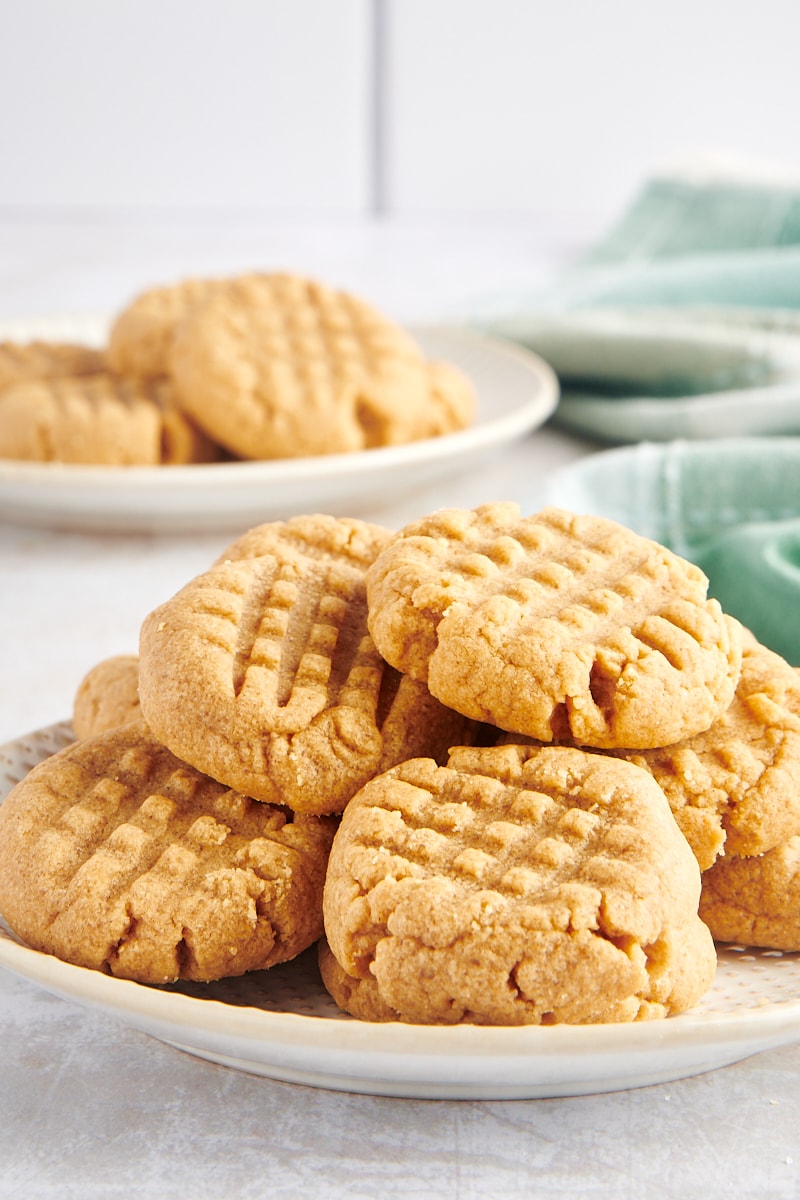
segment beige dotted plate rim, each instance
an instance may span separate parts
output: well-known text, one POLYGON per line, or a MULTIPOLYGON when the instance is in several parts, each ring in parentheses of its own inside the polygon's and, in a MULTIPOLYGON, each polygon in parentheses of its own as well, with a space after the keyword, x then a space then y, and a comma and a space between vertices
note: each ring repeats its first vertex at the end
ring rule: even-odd
MULTIPOLYGON (((309 952, 295 963, 274 970, 284 1008, 258 1006, 271 987, 272 971, 211 985, 188 985, 184 991, 146 986, 77 967, 27 947, 0 925, 0 964, 31 983, 90 1010, 97 1010, 194 1056, 265 1077, 330 1089, 400 1097, 486 1099, 535 1098, 610 1092, 675 1080, 734 1063, 761 1051, 800 1041, 800 955, 721 946, 719 971, 713 989, 694 1010, 666 1020, 623 1025, 492 1028, 468 1026, 448 1027, 361 1023, 338 1012, 322 989, 309 952)), ((63 721, 0 746, 0 799, 38 762, 74 739, 69 723, 63 721)))
MULTIPOLYGON (((23 462, 0 458, 0 514, 23 524, 121 532, 174 532, 227 530, 291 515, 296 511, 323 511, 346 516, 355 501, 384 501, 389 490, 397 495, 471 466, 536 430, 554 413, 560 393, 555 373, 540 357, 520 347, 455 325, 408 326, 427 357, 454 362, 472 378, 478 395, 477 420, 464 430, 399 446, 384 447, 352 453, 269 461, 221 463, 163 467, 117 467, 23 462)), ((0 321, 0 340, 62 339, 97 346, 104 345, 109 319, 102 316, 55 316, 0 321)))

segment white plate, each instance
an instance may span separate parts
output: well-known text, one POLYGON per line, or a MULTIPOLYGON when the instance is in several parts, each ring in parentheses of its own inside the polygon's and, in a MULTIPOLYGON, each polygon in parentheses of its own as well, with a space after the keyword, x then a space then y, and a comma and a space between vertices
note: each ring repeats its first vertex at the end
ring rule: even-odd
MULTIPOLYGON (((381 502, 458 471, 466 470, 544 423, 557 405, 558 386, 554 373, 539 357, 518 347, 465 330, 441 327, 414 328, 412 332, 427 356, 451 361, 472 377, 478 396, 477 419, 469 429, 405 445, 302 459, 165 467, 111 467, 19 462, 0 459, 0 516, 23 524, 83 530, 173 533, 231 530, 303 512, 324 511, 336 516, 355 515, 353 505, 381 502)), ((101 319, 54 318, 0 323, 0 340, 62 339, 102 346, 107 324, 101 319)))
MULTIPOLYGON (((318 975, 313 949, 290 964, 215 984, 149 987, 70 965, 26 947, 0 925, 0 964, 47 990, 90 1009, 99 1010, 195 1056, 266 1077, 330 1089, 401 1097, 491 1099, 553 1097, 615 1091, 679 1079, 736 1062, 754 1053, 800 1040, 800 956, 730 947, 721 950, 716 984, 701 1004, 688 1013, 665 1020, 626 1025, 489 1028, 471 1026, 437 1027, 361 1023, 342 1014, 325 993, 318 975)), ((62 723, 0 747, 0 798, 38 761, 70 742, 71 726, 62 723)))
POLYGON ((475 322, 482 331, 521 345, 539 354, 553 367, 561 383, 561 397, 553 422, 580 434, 611 442, 664 441, 680 438, 789 434, 800 433, 800 317, 797 311, 766 308, 757 309, 706 304, 579 307, 550 307, 546 300, 537 311, 518 301, 516 308, 475 322))

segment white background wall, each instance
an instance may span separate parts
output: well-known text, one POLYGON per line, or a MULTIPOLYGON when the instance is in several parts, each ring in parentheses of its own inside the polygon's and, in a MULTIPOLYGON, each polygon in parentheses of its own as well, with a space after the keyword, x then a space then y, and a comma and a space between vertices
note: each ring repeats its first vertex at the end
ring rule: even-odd
POLYGON ((371 35, 370 0, 47 0, 5 1, 0 18, 0 155, 3 206, 219 207, 362 212, 368 192, 368 142, 371 35))
POLYGON ((522 220, 592 231, 614 217, 650 167, 689 151, 709 149, 800 163, 800 70, 800 3, 796 0, 671 0, 670 4, 628 0, 152 0, 4 0, 0 19, 0 221, 59 209, 85 217, 119 210, 140 216, 163 209, 232 210, 264 216, 358 217, 379 212, 394 217, 522 220))

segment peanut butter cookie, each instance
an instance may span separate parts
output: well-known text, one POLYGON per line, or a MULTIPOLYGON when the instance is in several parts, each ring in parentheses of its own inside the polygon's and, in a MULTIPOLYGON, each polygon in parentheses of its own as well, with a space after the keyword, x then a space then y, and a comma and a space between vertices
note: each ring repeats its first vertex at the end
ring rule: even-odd
POLYGON ((585 747, 642 749, 666 745, 706 729, 730 705, 740 671, 740 627, 707 597, 707 580, 700 570, 665 548, 613 522, 551 508, 524 519, 515 504, 496 503, 471 510, 445 509, 406 527, 388 545, 368 572, 369 629, 381 654, 396 668, 428 685, 434 696, 470 717, 545 742, 570 738, 585 747))
POLYGON ((180 979, 209 980, 269 967, 292 958, 322 933, 321 898, 326 866, 335 820, 297 816, 230 791, 173 757, 140 722, 77 742, 36 766, 0 805, 0 910, 13 930, 31 946, 78 965, 146 983, 165 983, 180 979))
POLYGON ((326 813, 341 811, 354 792, 375 773, 416 754, 440 757, 453 745, 469 739, 470 722, 432 699, 424 684, 400 676, 381 659, 367 631, 364 571, 390 536, 389 531, 355 520, 313 515, 259 526, 234 542, 211 569, 194 580, 146 619, 141 630, 139 688, 143 715, 156 734, 175 754, 218 780, 260 800, 287 804, 297 812, 326 813))
POLYGON ((408 333, 359 299, 296 275, 275 274, 240 278, 212 291, 202 303, 192 306, 174 330, 168 365, 180 406, 214 439, 238 456, 255 459, 326 454, 408 442, 460 428, 471 421, 475 405, 471 384, 456 368, 429 365, 408 333))
POLYGON ((219 448, 173 405, 171 385, 166 381, 142 382, 106 373, 16 383, 0 392, 0 457, 38 461, 121 466, 169 464, 212 461, 219 457, 219 448))
POLYGON ((0 342, 0 391, 19 383, 67 377, 78 377, 105 373, 109 369, 105 353, 84 345, 37 340, 29 342, 0 342))
POLYGON ((117 373, 144 378, 157 378, 167 375, 173 335, 178 324, 189 311, 227 281, 203 279, 188 279, 178 283, 151 288, 136 296, 116 317, 109 332, 107 353, 111 368, 117 373))
POLYGON ((403 763, 367 784, 348 805, 334 840, 323 897, 327 947, 321 951, 322 975, 336 1002, 361 1019, 427 1023, 532 1024, 616 1022, 666 1016, 695 1004, 711 984, 716 962, 711 935, 697 916, 700 876, 696 861, 674 822, 662 792, 645 770, 613 758, 568 747, 455 748, 446 767, 421 759, 403 763))
POLYGON ((782 658, 759 643, 748 631, 742 630, 743 648, 741 674, 732 704, 708 730, 674 746, 637 753, 619 752, 650 771, 665 793, 678 824, 691 846, 703 871, 710 869, 718 855, 759 856, 800 832, 800 675, 782 658))
POLYGON ((793 836, 760 856, 743 858, 733 855, 719 858, 711 869, 703 873, 700 906, 700 914, 716 940, 787 951, 800 951, 800 836, 793 836))
POLYGON ((84 738, 122 726, 142 718, 138 694, 138 657, 134 655, 120 655, 103 660, 91 669, 81 681, 74 699, 72 724, 77 738, 84 738))

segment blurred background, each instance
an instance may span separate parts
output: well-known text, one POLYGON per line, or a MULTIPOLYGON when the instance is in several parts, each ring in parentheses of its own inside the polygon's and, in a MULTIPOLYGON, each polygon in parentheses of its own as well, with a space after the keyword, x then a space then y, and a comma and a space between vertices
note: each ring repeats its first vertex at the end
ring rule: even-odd
POLYGON ((28 0, 0 12, 0 317, 115 307, 143 284, 185 273, 280 265, 328 274, 333 282, 365 287, 402 315, 455 306, 482 291, 535 283, 604 233, 655 168, 705 152, 800 167, 798 147, 800 7, 792 0, 763 0, 759 5, 713 0, 673 0, 669 5, 623 0, 564 0, 558 5, 507 0, 153 0, 28 0))
MULTIPOLYGON (((562 294, 594 273, 580 260, 636 260, 609 301, 740 303, 722 331, 641 319, 563 331, 561 347, 587 349, 580 384, 597 388, 565 425, 566 381, 554 419, 467 471, 445 455, 430 484, 364 464, 372 489, 350 514, 394 528, 437 508, 512 499, 532 513, 560 473, 562 490, 547 497, 577 511, 602 511, 664 540, 703 533, 679 552, 699 554, 727 608, 800 667, 800 438, 757 438, 753 457, 719 458, 719 439, 737 431, 729 409, 696 401, 697 386, 730 387, 728 368, 747 378, 739 394, 738 430, 762 432, 775 410, 752 385, 775 368, 778 418, 767 432, 800 434, 800 3, 796 0, 555 0, 0 0, 0 339, 29 338, 37 317, 64 339, 117 313, 141 290, 187 277, 285 269, 355 292, 403 322, 469 320, 502 307, 528 320, 528 296, 562 294), (716 177, 766 178, 769 187, 723 187, 693 209, 693 187, 648 189, 648 181, 687 161, 700 180, 712 160, 716 177), (700 410, 706 457, 658 452, 643 434, 682 438, 700 410), (639 425, 614 390, 624 373, 625 397, 647 378, 639 425), (640 442, 602 455, 587 423, 608 441, 640 442), (675 387, 661 398, 652 378, 661 370, 675 387), (711 250, 698 266, 685 251, 711 250), (726 531, 742 518, 741 541, 726 531)), ((93 1200, 285 1196, 502 1197, 603 1195, 607 1200, 799 1196, 800 1046, 665 1087, 641 1087, 662 1053, 619 1053, 608 1072, 638 1089, 626 1095, 487 1105, 332 1095, 227 1072, 38 991, 0 967, 0 1196, 93 1200)), ((243 475, 256 508, 295 503, 268 463, 207 469, 199 502, 183 474, 129 486, 126 475, 6 462, 0 464, 0 734, 27 771, 38 730, 69 717, 79 680, 105 657, 136 652, 143 617, 204 570, 246 525, 224 533, 213 520, 243 475), (170 534, 169 518, 187 511, 188 533, 170 534), (138 508, 155 493, 151 528, 138 508)), ((690 1034, 674 1068, 756 1046, 800 1020, 785 972, 771 1009, 764 959, 751 979, 728 964, 720 1010, 725 1032, 690 1034)), ((490 418, 504 379, 492 347, 481 402, 490 418)), ((315 507, 325 512, 359 471, 348 464, 315 507)), ((306 1078, 322 1071, 315 1042, 306 1078)), ((315 484, 315 462, 299 484, 315 484)))

